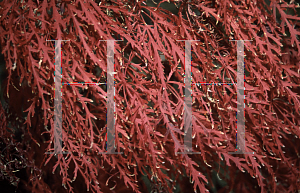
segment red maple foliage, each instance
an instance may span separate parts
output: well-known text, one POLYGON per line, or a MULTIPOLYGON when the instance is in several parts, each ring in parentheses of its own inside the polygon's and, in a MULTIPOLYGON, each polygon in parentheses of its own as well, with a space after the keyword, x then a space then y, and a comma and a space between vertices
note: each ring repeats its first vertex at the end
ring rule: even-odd
POLYGON ((1 0, 0 5, 0 38, 7 71, 3 104, 0 108, 1 138, 0 176, 22 190, 32 192, 132 192, 147 192, 147 186, 142 177, 149 179, 158 192, 174 192, 175 186, 183 192, 196 191, 205 192, 213 189, 213 171, 225 184, 219 192, 295 192, 300 190, 300 140, 300 101, 300 61, 300 18, 295 10, 300 7, 294 1, 288 2, 275 0, 267 1, 245 1, 224 0, 199 1, 163 0, 153 7, 143 1, 119 1, 79 0, 75 1, 47 0, 1 0), (175 149, 183 151, 184 73, 185 49, 183 40, 200 40, 192 44, 192 79, 193 83, 206 82, 236 82, 237 57, 236 42, 228 40, 253 40, 245 42, 245 89, 246 151, 255 153, 234 155, 236 143, 236 85, 192 85, 193 107, 193 150, 202 154, 175 154, 175 149), (62 82, 105 82, 107 70, 106 58, 106 43, 98 40, 124 40, 115 42, 115 103, 116 107, 115 138, 118 154, 97 154, 105 151, 107 85, 62 85, 63 139, 63 150, 70 154, 44 154, 54 150, 54 106, 54 42, 45 40, 70 40, 62 43, 62 82), (177 8, 175 13, 163 8, 166 4, 177 8))

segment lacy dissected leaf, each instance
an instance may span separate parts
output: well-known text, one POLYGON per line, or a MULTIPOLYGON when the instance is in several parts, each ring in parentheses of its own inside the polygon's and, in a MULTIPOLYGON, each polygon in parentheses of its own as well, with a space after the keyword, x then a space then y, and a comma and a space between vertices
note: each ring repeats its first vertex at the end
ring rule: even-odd
MULTIPOLYGON (((6 119, 2 116, 4 111, 0 111, 2 138, 9 147, 5 153, 8 159, 14 159, 8 154, 12 147, 17 147, 30 166, 26 171, 30 178, 23 181, 31 192, 75 192, 79 191, 106 192, 146 192, 140 179, 143 175, 152 183, 170 193, 178 186, 183 193, 185 185, 178 184, 182 177, 190 180, 192 191, 206 192, 212 185, 212 170, 218 173, 218 177, 227 185, 222 187, 224 191, 247 192, 293 192, 300 188, 299 180, 299 119, 300 73, 299 6, 293 1, 235 1, 231 0, 217 1, 159 1, 107 1, 89 0, 63 1, 59 0, 39 1, 27 0, 21 1, 3 0, 0 4, 0 18, 1 48, 4 55, 7 72, 6 88, 4 94, 11 110, 13 100, 25 99, 29 104, 20 107, 26 115, 22 123, 22 131, 28 137, 27 154, 15 144, 11 144, 6 140, 11 138, 6 130, 6 119), (245 150, 255 154, 228 154, 236 150, 237 72, 237 42, 232 40, 244 40, 245 84, 245 150), (107 80, 108 42, 103 40, 114 40, 114 87, 115 143, 117 154, 106 154, 107 132, 107 103, 109 99, 107 80), (62 76, 62 149, 69 154, 44 154, 55 150, 54 103, 55 89, 55 57, 61 53, 62 76), (185 42, 179 40, 198 40, 191 42, 192 112, 185 113, 185 49, 185 42), (192 149, 201 155, 182 154, 185 150, 185 121, 192 123, 192 149), (48 40, 62 40, 60 53, 55 53, 56 42, 48 40), (20 87, 28 88, 32 94, 17 94, 20 87), (53 184, 47 183, 48 176, 52 176, 53 184), (45 176, 38 176, 41 169, 45 170, 45 176), (35 151, 29 151, 30 144, 35 151), (241 179, 237 183, 235 177, 241 179)), ((16 169, 10 164, 4 163, 1 156, 1 170, 6 172, 16 180, 11 170, 16 169)))

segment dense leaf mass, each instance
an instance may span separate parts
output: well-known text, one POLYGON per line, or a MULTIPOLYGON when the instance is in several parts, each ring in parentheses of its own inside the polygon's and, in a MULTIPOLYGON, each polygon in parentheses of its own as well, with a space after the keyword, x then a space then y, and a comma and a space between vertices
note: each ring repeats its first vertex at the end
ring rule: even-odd
POLYGON ((300 74, 300 29, 299 5, 294 1, 228 0, 194 0, 186 1, 176 0, 153 2, 140 1, 58 0, 1 0, 0 5, 0 31, 1 48, 4 56, 7 76, 2 87, 2 105, 0 109, 1 138, 0 177, 18 188, 34 192, 135 192, 158 191, 162 192, 195 191, 200 192, 215 191, 215 173, 222 185, 219 189, 223 192, 295 192, 300 190, 300 140, 300 74), (105 151, 107 85, 62 85, 63 141, 63 150, 70 154, 44 154, 54 151, 54 68, 55 46, 52 40, 68 40, 62 43, 62 82, 105 82, 107 71, 107 49, 105 40, 123 40, 115 42, 115 138, 117 151, 124 154, 97 154, 105 151), (199 40, 192 42, 192 82, 233 83, 237 81, 237 42, 232 40, 245 40, 245 150, 255 154, 228 154, 236 149, 236 132, 237 88, 235 84, 192 84, 193 150, 202 154, 175 154, 175 150, 183 152, 184 128, 184 111, 185 43, 177 40, 199 40), (151 181, 152 186, 148 188, 143 179, 151 181))

